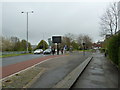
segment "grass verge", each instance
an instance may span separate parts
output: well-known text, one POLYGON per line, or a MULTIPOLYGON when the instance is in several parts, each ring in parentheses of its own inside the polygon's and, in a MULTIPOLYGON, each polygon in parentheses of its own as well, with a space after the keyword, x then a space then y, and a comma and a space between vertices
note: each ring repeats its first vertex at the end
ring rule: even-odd
POLYGON ((0 58, 10 57, 15 56, 26 55, 31 54, 33 53, 26 53, 22 54, 11 54, 5 55, 1 55, 0 58))
POLYGON ((3 80, 2 81, 2 88, 22 88, 26 87, 26 88, 31 86, 35 81, 36 79, 37 81, 36 76, 37 78, 41 76, 39 75, 42 75, 44 73, 45 69, 46 68, 39 67, 39 65, 38 65, 34 67, 27 70, 26 70, 14 75, 3 80))

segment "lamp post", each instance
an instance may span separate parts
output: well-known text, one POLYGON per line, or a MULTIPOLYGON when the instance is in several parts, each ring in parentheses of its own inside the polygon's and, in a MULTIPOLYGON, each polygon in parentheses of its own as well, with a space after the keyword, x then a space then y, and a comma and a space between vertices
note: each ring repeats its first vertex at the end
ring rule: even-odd
POLYGON ((27 49, 27 54, 28 52, 28 15, 29 13, 33 13, 33 11, 29 11, 31 12, 22 12, 20 13, 25 13, 27 17, 27 21, 26 25, 27 29, 26 27, 27 31, 27 41, 26 45, 27 49))

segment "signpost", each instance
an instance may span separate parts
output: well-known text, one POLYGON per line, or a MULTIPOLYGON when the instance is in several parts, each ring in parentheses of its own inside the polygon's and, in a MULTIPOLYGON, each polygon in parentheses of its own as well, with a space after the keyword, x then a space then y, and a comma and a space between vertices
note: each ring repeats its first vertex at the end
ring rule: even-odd
POLYGON ((85 43, 83 43, 83 54, 85 57, 85 43))
POLYGON ((61 44, 61 36, 52 36, 52 43, 57 43, 57 55, 59 55, 59 49, 60 51, 59 44, 60 42, 61 44))
POLYGON ((52 36, 52 42, 55 43, 61 43, 61 36, 52 36))

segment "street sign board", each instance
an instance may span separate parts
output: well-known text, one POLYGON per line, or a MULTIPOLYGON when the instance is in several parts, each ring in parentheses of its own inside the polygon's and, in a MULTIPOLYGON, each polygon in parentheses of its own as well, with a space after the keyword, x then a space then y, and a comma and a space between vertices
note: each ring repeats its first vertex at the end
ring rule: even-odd
POLYGON ((52 36, 52 42, 55 43, 61 43, 61 36, 52 36))

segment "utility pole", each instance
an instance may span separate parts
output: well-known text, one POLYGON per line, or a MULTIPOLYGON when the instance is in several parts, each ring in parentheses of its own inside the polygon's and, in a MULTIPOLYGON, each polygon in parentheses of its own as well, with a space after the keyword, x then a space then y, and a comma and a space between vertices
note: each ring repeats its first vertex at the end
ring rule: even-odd
POLYGON ((22 12, 20 13, 25 13, 27 18, 26 17, 27 21, 26 25, 27 33, 26 31, 27 34, 27 38, 26 47, 26 51, 28 54, 28 15, 29 13, 33 13, 33 11, 29 11, 31 12, 22 12))

